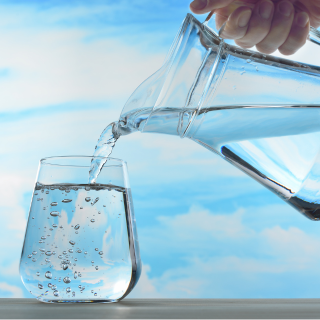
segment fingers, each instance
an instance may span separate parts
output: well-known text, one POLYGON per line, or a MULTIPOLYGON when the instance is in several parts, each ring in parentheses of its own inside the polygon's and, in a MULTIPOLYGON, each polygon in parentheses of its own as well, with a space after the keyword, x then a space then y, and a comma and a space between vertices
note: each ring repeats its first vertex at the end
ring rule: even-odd
POLYGON ((244 48, 250 48, 259 43, 268 35, 271 25, 273 19, 274 11, 274 4, 269 0, 260 0, 255 6, 252 13, 246 34, 240 39, 236 40, 236 43, 240 46, 244 48))
POLYGON ((294 19, 291 30, 288 37, 284 43, 284 44, 279 47, 279 51, 283 54, 286 55, 290 55, 294 53, 304 45, 307 39, 309 32, 310 26, 310 22, 308 14, 305 12, 301 12, 297 13, 294 19))
POLYGON ((190 9, 196 14, 205 14, 203 13, 209 12, 215 9, 217 9, 228 6, 228 5, 234 1, 235 0, 194 0, 190 5, 190 9))
POLYGON ((280 1, 276 6, 274 15, 272 23, 270 30, 268 34, 261 42, 256 45, 257 50, 263 53, 270 54, 277 50, 281 46, 285 43, 290 33, 290 32, 294 18, 294 8, 291 2, 287 1, 280 1))

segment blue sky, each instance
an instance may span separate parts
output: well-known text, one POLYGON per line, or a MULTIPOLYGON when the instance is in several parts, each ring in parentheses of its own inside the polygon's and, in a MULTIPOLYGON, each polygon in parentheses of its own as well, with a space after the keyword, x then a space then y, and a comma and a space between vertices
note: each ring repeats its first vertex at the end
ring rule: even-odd
MULTIPOLYGON (((31 196, 39 160, 45 156, 79 154, 91 155, 101 131, 112 121, 117 120, 124 104, 134 89, 146 78, 160 67, 168 49, 188 9, 188 1, 72 1, 11 1, 0 1, 0 148, 0 206, 2 221, 0 229, 0 297, 30 297, 23 286, 18 273, 19 261, 31 196)), ((216 155, 188 140, 177 137, 136 133, 122 138, 118 143, 113 156, 127 160, 138 227, 143 268, 141 280, 129 297, 194 298, 319 298, 319 281, 313 274, 320 262, 320 224, 308 220, 273 194, 216 155)), ((307 46, 294 59, 316 63, 316 56, 307 55, 307 46)))

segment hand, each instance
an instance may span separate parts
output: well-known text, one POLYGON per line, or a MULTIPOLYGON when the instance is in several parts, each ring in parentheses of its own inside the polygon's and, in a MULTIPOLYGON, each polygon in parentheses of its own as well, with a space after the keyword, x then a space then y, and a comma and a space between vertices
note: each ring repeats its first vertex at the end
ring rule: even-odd
POLYGON ((316 28, 320 27, 320 0, 225 0, 194 0, 190 5, 191 10, 197 14, 203 14, 214 10, 216 17, 216 22, 218 30, 226 21, 226 24, 220 36, 227 39, 235 39, 236 44, 244 48, 249 48, 256 46, 257 50, 263 53, 270 54, 278 49, 283 55, 290 55, 294 53, 304 45, 309 33, 310 25, 316 28))

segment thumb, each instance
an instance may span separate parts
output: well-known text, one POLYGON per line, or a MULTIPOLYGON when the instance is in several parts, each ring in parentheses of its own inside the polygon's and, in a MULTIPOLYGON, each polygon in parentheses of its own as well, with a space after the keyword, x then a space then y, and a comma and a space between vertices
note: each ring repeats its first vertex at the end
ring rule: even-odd
POLYGON ((193 12, 197 14, 201 14, 217 9, 222 8, 227 6, 235 0, 195 0, 190 4, 190 8, 192 11, 193 12))

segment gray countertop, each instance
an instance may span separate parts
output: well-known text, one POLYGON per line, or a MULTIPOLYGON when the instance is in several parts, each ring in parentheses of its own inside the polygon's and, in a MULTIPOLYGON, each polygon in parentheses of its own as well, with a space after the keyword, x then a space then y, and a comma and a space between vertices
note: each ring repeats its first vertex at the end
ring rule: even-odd
POLYGON ((0 319, 7 319, 228 319, 320 319, 320 299, 170 299, 125 299, 119 303, 107 304, 46 304, 33 299, 0 299, 0 319))

